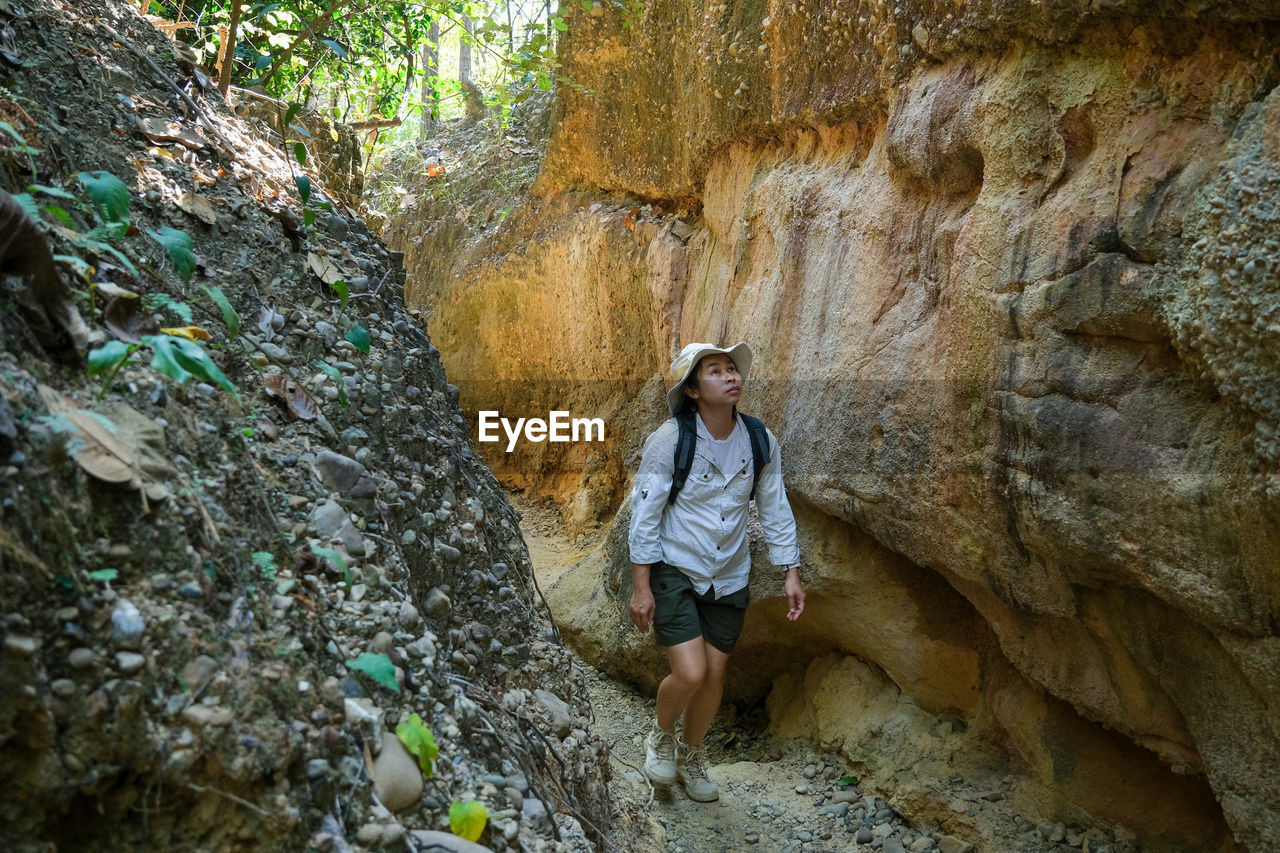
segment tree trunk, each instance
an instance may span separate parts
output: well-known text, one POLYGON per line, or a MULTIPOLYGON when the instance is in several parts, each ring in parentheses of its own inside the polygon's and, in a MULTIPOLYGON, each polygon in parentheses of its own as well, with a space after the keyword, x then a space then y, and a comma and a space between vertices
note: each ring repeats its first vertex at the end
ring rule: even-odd
POLYGON ((423 76, 420 90, 422 107, 422 112, 419 131, 419 138, 426 138, 435 128, 439 111, 439 93, 435 86, 435 81, 439 73, 439 56, 438 52, 439 32, 439 21, 433 19, 426 39, 423 44, 421 54, 421 64, 423 76))
POLYGON ((459 80, 465 83, 471 81, 472 50, 471 37, 474 25, 472 20, 465 12, 462 16, 463 33, 459 35, 459 80))
POLYGON ((242 14, 243 6, 240 0, 233 0, 227 32, 227 36, 220 52, 220 61, 218 87, 224 98, 228 94, 230 85, 236 44, 238 24, 242 14))

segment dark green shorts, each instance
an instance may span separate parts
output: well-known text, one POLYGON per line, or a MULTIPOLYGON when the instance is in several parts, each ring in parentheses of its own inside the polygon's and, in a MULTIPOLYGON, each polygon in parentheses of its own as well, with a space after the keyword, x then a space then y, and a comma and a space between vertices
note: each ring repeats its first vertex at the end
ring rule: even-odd
POLYGON ((680 570, 659 562, 652 565, 650 572, 650 587, 655 599, 654 631, 658 643, 665 647, 673 646, 701 637, 705 638, 712 646, 726 654, 731 653, 741 632, 749 599, 749 591, 747 587, 718 599, 714 599, 714 589, 709 589, 705 595, 699 595, 688 578, 680 570))

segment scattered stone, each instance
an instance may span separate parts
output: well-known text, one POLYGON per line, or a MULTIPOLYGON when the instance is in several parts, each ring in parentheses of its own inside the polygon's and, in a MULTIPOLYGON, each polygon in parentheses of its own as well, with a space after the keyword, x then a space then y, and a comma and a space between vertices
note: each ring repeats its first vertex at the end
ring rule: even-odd
POLYGON ((809 764, 804 769, 802 774, 805 779, 810 780, 814 779, 817 773, 817 767, 813 764, 809 764))
POLYGON ((145 664, 146 660, 144 656, 135 652, 121 651, 116 654, 116 661, 117 667, 123 674, 133 674, 139 672, 145 664))
POLYGON ((376 823, 366 823, 360 827, 356 835, 356 840, 360 843, 366 845, 371 845, 380 841, 383 834, 383 825, 376 823))
POLYGON ((802 795, 806 795, 809 793, 810 789, 808 785, 803 783, 801 783, 796 785, 794 789, 795 793, 802 795))
POLYGON ((308 760, 307 771, 307 777, 312 780, 324 778, 331 770, 331 765, 326 759, 320 758, 308 760))
POLYGON ((404 601, 400 605, 397 616, 399 624, 404 627, 410 629, 415 628, 421 623, 421 617, 416 607, 408 601, 404 601))
POLYGON ((944 834, 937 837, 939 853, 971 853, 973 846, 971 843, 964 841, 953 836, 944 834))
POLYGON ((401 811, 417 803, 423 791, 424 782, 416 760, 404 747, 394 734, 383 731, 382 736, 382 748, 374 762, 371 774, 373 778, 375 793, 382 804, 393 812, 401 811))
POLYGON ((850 802, 840 802, 823 806, 817 811, 821 814, 827 814, 835 816, 837 818, 844 818, 850 809, 850 802))
POLYGON ((744 840, 750 844, 757 844, 760 839, 759 833, 753 830, 745 833, 744 840))
POLYGON ((352 556, 364 556, 367 552, 367 546, 362 535, 350 520, 345 509, 335 501, 326 500, 315 508, 311 517, 312 528, 320 539, 327 541, 338 539, 352 556))
POLYGON ((934 848, 934 840, 927 836, 923 836, 910 843, 909 850, 913 853, 927 853, 934 848))
POLYGON ((863 826, 859 827, 855 835, 855 841, 860 844, 869 844, 873 841, 874 835, 868 827, 863 826))
POLYGON ((433 587, 428 593, 425 604, 425 610, 428 616, 438 622, 447 623, 452 613, 452 603, 448 595, 437 587, 433 587))
POLYGON ((145 630, 145 624, 137 607, 131 602, 126 599, 120 599, 113 610, 111 618, 112 626, 112 641, 118 648, 135 650, 140 647, 142 636, 145 630))
POLYGON ((188 690, 194 693, 200 692, 217 671, 218 663, 213 658, 206 655, 198 655, 185 666, 182 672, 183 681, 188 690))
POLYGON ((428 850, 434 853, 493 853, 492 848, 473 842, 469 841, 451 833, 431 830, 414 830, 409 833, 418 850, 428 850))
POLYGON ((902 842, 898 838, 892 837, 887 837, 880 849, 882 853, 906 853, 902 842))
POLYGON ((81 647, 72 650, 69 654, 68 659, 69 665, 74 669, 82 670, 93 666, 98 662, 98 657, 94 650, 87 648, 81 647))
POLYGON ((40 641, 34 637, 18 635, 10 635, 5 638, 5 647, 7 651, 19 657, 31 657, 40 646, 40 641))
POLYGON ((533 692, 539 702, 548 712, 552 731, 560 738, 563 739, 568 736, 573 727, 573 718, 567 704, 553 693, 540 689, 533 692))
POLYGON ((345 496, 359 498, 376 496, 377 492, 376 483, 363 464, 349 457, 328 450, 324 450, 316 455, 315 466, 322 482, 327 488, 339 492, 345 496))

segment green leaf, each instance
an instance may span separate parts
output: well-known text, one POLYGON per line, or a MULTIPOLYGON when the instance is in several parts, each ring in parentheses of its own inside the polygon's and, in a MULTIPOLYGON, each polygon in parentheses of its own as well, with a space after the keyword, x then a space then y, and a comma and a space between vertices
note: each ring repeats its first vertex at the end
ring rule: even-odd
POLYGON ((346 666, 351 670, 363 672, 369 676, 375 681, 393 692, 400 693, 400 686, 395 678, 395 668, 389 657, 382 653, 366 653, 361 654, 357 659, 346 661, 346 666))
POLYGON ((193 321, 193 312, 191 306, 184 302, 174 299, 170 294, 161 292, 143 296, 144 307, 148 310, 155 311, 163 309, 168 309, 181 320, 184 325, 191 325, 193 321))
POLYGON ((47 205, 42 209, 50 215, 65 227, 72 229, 76 227, 74 221, 68 212, 59 206, 53 205, 47 205))
POLYGON ((483 803, 477 800, 472 800, 465 802, 454 801, 450 806, 449 813, 450 828, 453 833, 469 841, 475 842, 483 832, 487 821, 487 811, 483 803))
POLYGON ((302 103, 293 102, 289 105, 284 118, 283 123, 286 127, 290 124, 303 107, 302 103))
POLYGON ((168 226, 163 226, 157 230, 147 230, 148 235, 157 241, 166 251, 184 283, 189 283, 196 265, 196 259, 192 250, 193 244, 191 237, 184 232, 168 226))
POLYGON ((304 205, 308 202, 311 194, 311 183, 309 177, 302 175, 296 175, 294 180, 304 205))
POLYGON ((313 225, 317 216, 315 211, 311 209, 306 209, 304 212, 304 226, 309 227, 313 225))
POLYGON ((305 145, 301 142, 295 142, 293 146, 293 150, 296 161, 301 165, 305 164, 307 157, 307 151, 305 145))
POLYGON ((338 399, 341 407, 344 408, 349 405, 349 399, 345 389, 345 384, 342 374, 338 369, 324 361, 320 360, 315 362, 315 366, 333 380, 338 390, 338 399))
POLYGON ((87 374, 92 376, 113 370, 125 362, 136 348, 121 341, 113 340, 96 349, 89 351, 87 359, 87 374))
POLYGON ((340 302, 340 309, 345 309, 349 296, 349 287, 344 280, 338 280, 329 284, 329 287, 338 295, 340 302))
POLYGON ((176 343, 182 339, 166 335, 149 335, 142 338, 142 342, 152 349, 151 366, 160 373, 169 377, 180 385, 184 385, 192 378, 192 374, 185 369, 178 361, 176 356, 177 350, 176 343))
POLYGON ((40 193, 62 199, 67 200, 76 200, 75 195, 61 188, 38 184, 32 184, 26 188, 30 191, 40 193))
POLYGON ((85 187, 89 195, 94 208, 104 222, 128 225, 129 217, 130 193, 124 182, 109 172, 98 170, 98 171, 78 173, 78 178, 85 187))
POLYGON ((87 577, 92 580, 107 582, 115 580, 118 576, 118 571, 115 569, 102 569, 93 571, 87 573, 87 577))
POLYGON ((175 343, 174 359, 192 375, 221 387, 239 401, 240 397, 236 388, 213 361, 203 347, 195 341, 184 338, 167 335, 163 337, 173 337, 175 343))
POLYGON ((213 302, 217 305, 221 312, 228 331, 228 336, 233 339, 238 335, 240 328, 240 317, 222 290, 215 286, 205 286, 206 291, 213 302))
POLYGON ((368 354, 371 348, 371 340, 368 331, 358 324, 347 331, 344 336, 346 340, 352 344, 363 353, 368 354))
POLYGON ((291 124, 287 127, 295 132, 304 138, 312 138, 312 135, 303 127, 297 124, 291 124))
POLYGON ((40 222, 40 209, 33 196, 28 193, 19 193, 11 196, 33 221, 40 222))
POLYGON ((333 40, 329 39, 321 39, 322 43, 342 59, 348 59, 348 53, 340 44, 333 40))
POLYGON ((858 777, 850 775, 844 775, 838 782, 839 787, 848 787, 859 783, 858 777))
POLYGON ((418 714, 413 714, 408 721, 400 724, 396 728, 396 735, 409 752, 418 757, 420 769, 429 778, 434 778, 434 763, 439 751, 432 732, 426 727, 418 714))
POLYGON ((254 552, 251 556, 252 561, 267 581, 271 581, 275 580, 277 569, 274 556, 271 552, 254 552))
POLYGON ((329 560, 343 573, 346 582, 349 589, 352 585, 352 581, 350 573, 345 560, 339 552, 334 549, 316 545, 312 545, 311 550, 316 555, 329 560))

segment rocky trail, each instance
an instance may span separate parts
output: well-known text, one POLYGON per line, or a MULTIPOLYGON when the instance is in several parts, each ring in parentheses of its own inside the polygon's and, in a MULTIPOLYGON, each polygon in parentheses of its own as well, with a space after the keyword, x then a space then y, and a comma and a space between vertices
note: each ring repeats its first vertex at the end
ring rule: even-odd
MULTIPOLYGON (((841 755, 816 749, 812 744, 773 735, 763 706, 723 705, 707 737, 713 778, 721 788, 720 801, 708 804, 691 801, 678 786, 652 788, 639 770, 644 758, 643 734, 654 713, 654 697, 595 668, 575 655, 575 662, 585 673, 596 733, 609 744, 613 779, 610 792, 616 810, 649 812, 650 849, 679 853, 722 853, 754 849, 780 852, 877 850, 889 853, 964 853, 975 850, 1028 853, 1077 850, 1118 853, 1140 849, 1103 830, 1032 821, 1007 806, 1004 793, 1014 778, 966 780, 958 776, 937 780, 938 788, 950 791, 952 810, 975 819, 981 810, 984 837, 977 845, 926 823, 912 823, 877 791, 859 785, 859 770, 841 755)), ((546 590, 597 544, 602 530, 588 531, 569 541, 552 509, 512 494, 511 501, 521 514, 521 528, 539 584, 546 590)), ((647 849, 643 839, 636 839, 636 850, 647 849)))

